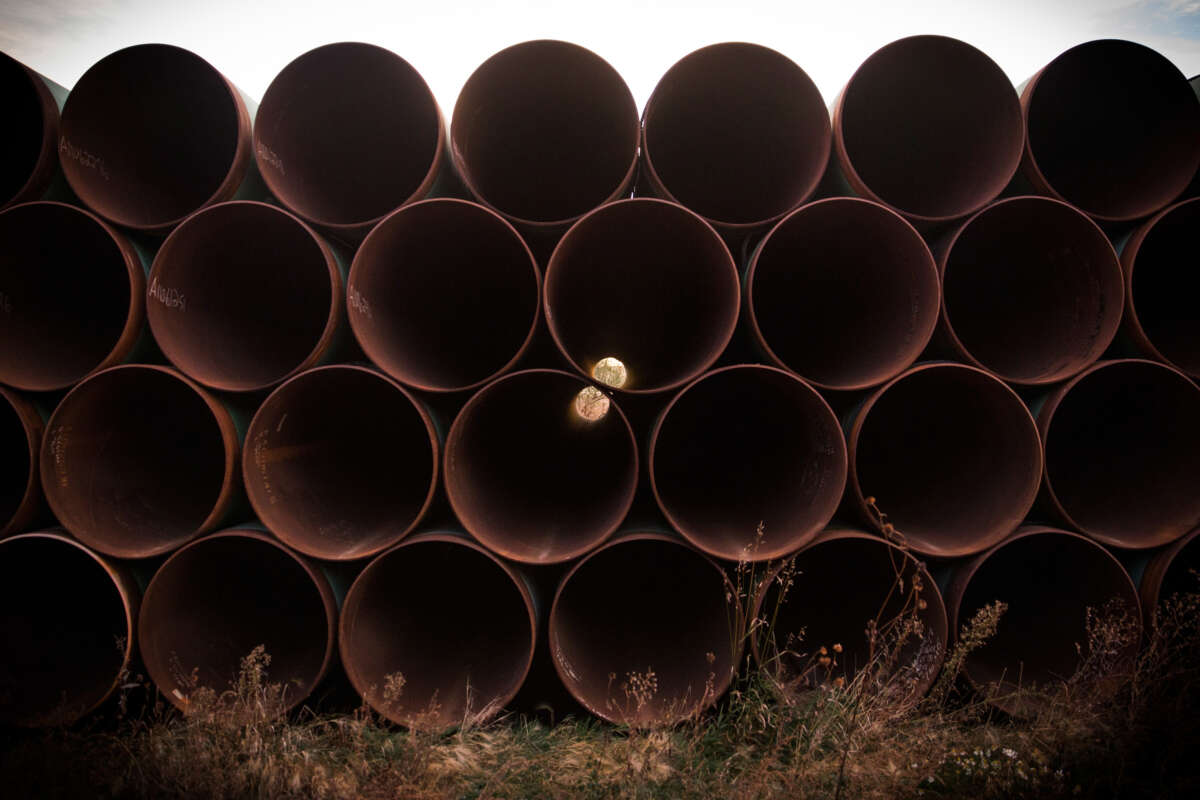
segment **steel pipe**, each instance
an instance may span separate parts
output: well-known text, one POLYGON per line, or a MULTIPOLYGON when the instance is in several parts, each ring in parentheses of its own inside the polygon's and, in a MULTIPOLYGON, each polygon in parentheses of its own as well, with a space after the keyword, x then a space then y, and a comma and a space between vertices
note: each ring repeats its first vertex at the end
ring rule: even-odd
POLYGON ((4 98, 6 119, 4 151, 0 161, 0 210, 12 205, 40 199, 51 184, 58 169, 59 106, 46 81, 41 75, 0 51, 0 97, 4 98))
POLYGON ((956 557, 980 552, 1006 537, 1020 524, 1036 499, 1042 472, 1042 450, 1034 420, 1018 396, 997 378, 979 368, 949 363, 925 363, 912 368, 876 391, 850 417, 847 438, 849 461, 849 488, 847 499, 851 507, 877 530, 889 522, 916 552, 937 557, 956 557))
POLYGON ((537 614, 531 589, 520 574, 476 544, 457 534, 429 533, 416 536, 377 557, 362 572, 347 593, 341 616, 340 651, 350 681, 369 705, 390 720, 410 728, 437 731, 461 724, 481 722, 497 714, 516 694, 530 671, 537 634, 537 614), (448 582, 460 588, 446 592, 448 582))
POLYGON ((544 306, 550 332, 561 353, 581 372, 590 377, 601 359, 615 358, 624 363, 628 380, 615 387, 627 392, 650 393, 676 389, 710 368, 729 342, 737 322, 739 299, 738 273, 728 249, 713 229, 699 216, 675 204, 655 199, 642 198, 613 202, 588 214, 572 227, 557 246, 545 274, 544 306))
POLYGON ((1139 583, 1139 595, 1147 627, 1153 627, 1156 622, 1156 612, 1162 602, 1181 594, 1191 595, 1200 594, 1200 527, 1152 555, 1146 564, 1139 583))
POLYGON ((1129 41, 1111 39, 1086 42, 1061 53, 1027 82, 1020 97, 1027 123, 1027 135, 1021 171, 1037 192, 1066 201, 1098 220, 1109 222, 1128 222, 1157 212, 1181 194, 1200 166, 1200 103, 1184 76, 1168 59, 1150 48, 1129 41))
MULTIPOLYGON (((957 569, 945 593, 951 629, 959 636, 979 609, 998 600, 1006 604, 995 633, 986 643, 968 654, 962 668, 969 681, 994 706, 1018 716, 1034 713, 1044 702, 1039 696, 1019 693, 1019 688, 1046 688, 1073 678, 1089 645, 1088 610, 1104 615, 1108 603, 1116 599, 1139 627, 1141 614, 1137 592, 1126 570, 1107 550, 1077 533, 1029 525, 957 569)), ((1135 639, 1118 653, 1116 669, 1131 669, 1138 645, 1135 639)))
POLYGON ((819 90, 806 73, 786 56, 758 44, 727 42, 704 47, 682 58, 662 76, 645 106, 642 130, 642 171, 637 191, 675 201, 701 215, 728 239, 737 240, 765 230, 808 199, 815 190, 828 164, 831 138, 829 117, 819 90))
POLYGON ((284 713, 303 701, 324 676, 334 657, 337 605, 323 572, 268 536, 256 531, 234 529, 207 536, 180 549, 159 568, 147 588, 138 622, 139 641, 147 672, 167 701, 186 712, 212 708, 197 702, 197 689, 211 689, 215 694, 213 702, 221 704, 235 688, 244 659, 260 646, 270 660, 264 675, 262 696, 234 698, 271 715, 284 713), (278 694, 267 689, 272 684, 279 686, 278 694))
POLYGON ((138 592, 132 578, 121 568, 67 537, 55 532, 35 532, 12 537, 0 542, 0 724, 28 727, 68 725, 99 706, 116 690, 130 664, 134 649, 134 625, 138 610, 138 592))
POLYGON ((397 383, 371 369, 349 364, 312 369, 285 382, 264 401, 249 426, 241 463, 248 497, 259 519, 286 544, 309 556, 330 560, 351 560, 373 555, 400 540, 418 524, 433 500, 438 475, 439 441, 432 420, 420 403, 397 383))
POLYGON ((1101 361, 1049 394, 1037 415, 1045 452, 1044 496, 1051 511, 1070 526, 1109 546, 1140 549, 1164 545, 1200 525, 1200 496, 1194 490, 1200 482, 1200 388, 1174 368, 1144 360, 1101 361))
POLYGON ((758 561, 782 557, 808 542, 829 522, 838 507, 846 481, 846 447, 836 416, 817 392, 801 380, 780 369, 759 365, 736 365, 709 372, 686 387, 667 404, 651 433, 648 462, 651 487, 664 516, 690 543, 711 556, 731 560, 758 561), (761 524, 763 534, 760 540, 755 533, 761 524))
POLYGON ((201 57, 181 48, 164 44, 143 44, 119 50, 101 59, 84 73, 72 90, 62 112, 59 154, 68 184, 83 203, 111 223, 153 234, 164 234, 189 214, 207 205, 232 198, 251 165, 251 118, 245 103, 234 86, 201 57))
POLYGON ((254 143, 257 165, 268 188, 288 209, 329 235, 356 244, 390 211, 429 195, 449 163, 446 130, 436 99, 421 75, 405 60, 383 47, 357 42, 343 42, 315 48, 293 60, 274 78, 264 94, 255 119, 254 143))
POLYGON ((1124 290, 1117 254, 1101 229, 1085 215, 1061 201, 1037 197, 1015 197, 996 202, 978 213, 951 234, 938 250, 938 265, 944 282, 939 336, 956 358, 984 368, 1014 384, 1034 385, 1054 383, 1068 378, 1095 362, 1110 344, 1120 324, 1124 290))
POLYGON ((43 498, 37 466, 38 455, 44 431, 43 419, 37 408, 28 399, 0 385, 0 538, 26 530, 34 521, 42 506, 43 498))
POLYGON ((493 551, 515 561, 544 564, 568 561, 594 548, 616 531, 632 504, 638 480, 637 444, 631 426, 618 405, 588 382, 566 372, 538 369, 513 373, 486 386, 468 401, 451 426, 446 443, 445 487, 450 504, 465 529, 493 551))
POLYGON ((1015 174, 1020 163, 1024 132, 1020 106, 1014 87, 999 66, 985 54, 966 43, 948 37, 924 35, 899 39, 874 52, 852 75, 833 107, 833 163, 854 193, 888 206, 924 229, 974 213, 999 195, 1015 174))
POLYGON ((391 214, 372 231, 356 253, 348 282, 348 316, 355 336, 369 358, 395 379, 415 388, 441 392, 473 389, 508 370, 528 349, 539 319, 541 278, 534 257, 515 229, 499 215, 477 204, 455 199, 436 199, 411 204, 391 214))
POLYGON ((0 293, 0 382, 26 391, 53 391, 67 388, 91 373, 130 358, 143 332, 146 280, 142 260, 130 241, 90 212, 58 202, 35 202, 10 207, 0 213, 0 293))
POLYGON ((755 343, 775 365, 788 369, 822 389, 851 390, 868 388, 891 378, 913 363, 930 339, 937 321, 940 293, 937 269, 929 249, 915 229, 898 215, 876 202, 851 198, 833 198, 809 204, 788 215, 769 232, 750 262, 745 287, 748 324, 755 343))
POLYGON ((255 391, 268 388, 330 357, 340 331, 344 336, 343 279, 333 252, 310 227, 295 216, 275 206, 257 202, 235 201, 212 205, 186 218, 167 238, 153 260, 146 303, 149 326, 164 354, 178 369, 206 387, 227 391, 255 391))
POLYGON ((1125 244, 1120 257, 1125 279, 1125 307, 1124 330, 1136 346, 1149 357, 1173 366, 1194 378, 1200 378, 1200 320, 1191 301, 1200 290, 1200 278, 1195 273, 1196 254, 1200 249, 1200 198, 1193 198, 1164 210, 1136 230, 1125 244))
POLYGON ((631 532, 582 559, 561 581, 549 615, 549 644, 559 676, 572 695, 590 712, 612 722, 639 727, 667 726, 694 716, 713 704, 727 690, 741 653, 740 626, 729 582, 719 567, 699 552, 668 535, 631 532))
POLYGON ((239 436, 229 411, 202 388, 173 369, 151 365, 115 366, 89 377, 67 394, 49 419, 40 454, 40 478, 51 509, 64 526, 83 543, 107 555, 123 558, 144 558, 169 552, 200 534, 214 529, 228 514, 241 487, 238 475, 239 436))

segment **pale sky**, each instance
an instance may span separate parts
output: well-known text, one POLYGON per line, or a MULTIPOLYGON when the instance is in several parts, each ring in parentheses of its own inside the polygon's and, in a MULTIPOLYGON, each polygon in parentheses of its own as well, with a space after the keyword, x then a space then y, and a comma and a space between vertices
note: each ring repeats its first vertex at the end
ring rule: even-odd
POLYGON ((989 54, 1017 85, 1067 47, 1095 38, 1127 38, 1159 50, 1189 77, 1200 73, 1200 0, 949 0, 796 2, 681 0, 611 0, 605 4, 539 0, 473 0, 409 3, 399 0, 335 0, 319 3, 302 0, 216 0, 182 3, 171 0, 0 0, 0 49, 69 88, 91 64, 113 50, 138 43, 161 42, 182 46, 202 56, 257 101, 281 67, 310 48, 337 41, 365 41, 389 48, 411 63, 428 80, 448 120, 458 91, 475 67, 503 47, 528 39, 558 38, 584 45, 610 62, 624 76, 641 108, 661 75, 679 58, 708 43, 738 40, 760 43, 786 54, 809 74, 830 102, 863 59, 886 43, 912 34, 935 33, 960 38, 989 54))

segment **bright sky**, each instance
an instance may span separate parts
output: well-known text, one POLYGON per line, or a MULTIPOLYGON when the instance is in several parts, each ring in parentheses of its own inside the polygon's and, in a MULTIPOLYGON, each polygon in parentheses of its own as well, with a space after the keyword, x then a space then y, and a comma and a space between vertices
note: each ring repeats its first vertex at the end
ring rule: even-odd
POLYGON ((827 2, 750 0, 715 2, 708 0, 612 0, 578 5, 567 0, 469 0, 411 3, 400 0, 334 0, 320 4, 306 0, 3 0, 0 4, 0 49, 69 88, 95 60, 120 47, 147 42, 173 43, 199 53, 254 99, 260 99, 272 78, 292 59, 315 46, 345 40, 366 41, 391 49, 412 64, 428 81, 449 119, 458 91, 478 63, 512 43, 539 38, 565 39, 588 47, 610 62, 626 80, 641 107, 659 78, 677 59, 706 44, 737 39, 773 47, 799 63, 830 102, 854 70, 873 51, 895 39, 919 33, 937 33, 961 39, 987 52, 1017 84, 1069 46, 1095 38, 1126 38, 1145 44, 1164 54, 1189 77, 1200 73, 1200 0, 936 0, 827 2))

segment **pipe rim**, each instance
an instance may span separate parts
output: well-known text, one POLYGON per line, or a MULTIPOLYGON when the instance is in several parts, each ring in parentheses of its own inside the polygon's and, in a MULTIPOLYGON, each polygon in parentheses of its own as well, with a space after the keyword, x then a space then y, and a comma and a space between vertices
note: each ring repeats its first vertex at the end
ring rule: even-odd
POLYGON ((23 430, 27 445, 28 473, 21 499, 11 516, 7 519, 0 517, 0 540, 18 532, 33 521, 42 501, 42 495, 38 463, 41 443, 45 429, 45 425, 35 406, 26 399, 0 384, 0 399, 9 405, 23 430))
POLYGON ((9 197, 0 197, 0 210, 16 205, 38 199, 49 186, 59 165, 58 148, 60 112, 57 104, 45 82, 39 74, 23 63, 0 51, 0 69, 12 69, 23 74, 29 82, 29 87, 36 96, 41 115, 41 143, 37 157, 24 183, 9 197))

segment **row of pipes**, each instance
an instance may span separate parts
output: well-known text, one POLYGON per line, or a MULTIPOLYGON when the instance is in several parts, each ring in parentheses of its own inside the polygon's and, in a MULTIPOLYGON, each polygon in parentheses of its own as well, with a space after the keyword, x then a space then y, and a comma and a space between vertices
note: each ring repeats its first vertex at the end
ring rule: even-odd
POLYGON ((748 43, 713 44, 684 58, 663 77, 640 118, 622 79, 598 56, 568 42, 530 41, 493 55, 465 84, 448 131, 424 80, 401 58, 376 46, 345 42, 309 51, 281 71, 257 107, 201 58, 173 46, 141 44, 102 58, 69 92, 0 56, 0 96, 14 119, 0 193, 0 650, 0 721, 19 726, 70 722, 105 702, 138 657, 166 699, 189 711, 201 687, 228 688, 246 654, 264 645, 288 709, 303 701, 338 663, 366 703, 404 726, 439 728, 496 713, 525 690, 533 702, 562 685, 578 705, 606 719, 642 725, 676 722, 722 696, 748 649, 762 665, 804 685, 849 678, 878 655, 865 623, 915 609, 920 629, 902 650, 902 703, 927 691, 958 628, 994 598, 1009 604, 996 638, 967 661, 966 676, 1004 710, 1021 712, 1017 684, 1054 682, 1072 673, 1089 610, 1116 599, 1149 623, 1160 598, 1187 589, 1200 547, 1200 342, 1191 297, 1199 216, 1200 100, 1174 65, 1133 42, 1094 41, 1064 52, 1017 92, 987 55, 956 39, 921 35, 889 44, 862 64, 828 113, 806 74, 782 54, 748 43))

